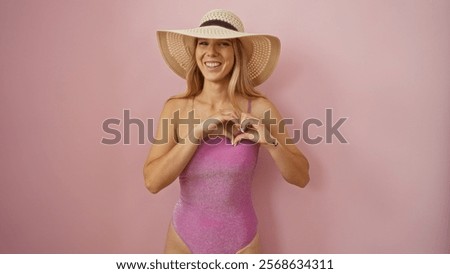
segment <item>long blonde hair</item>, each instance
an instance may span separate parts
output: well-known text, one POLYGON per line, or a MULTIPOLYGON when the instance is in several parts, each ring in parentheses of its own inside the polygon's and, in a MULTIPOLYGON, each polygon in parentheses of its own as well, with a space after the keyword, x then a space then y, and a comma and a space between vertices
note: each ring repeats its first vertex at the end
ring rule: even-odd
MULTIPOLYGON (((250 79, 247 68, 248 58, 243 48, 242 42, 238 39, 232 39, 231 42, 233 47, 235 60, 233 69, 232 70, 227 92, 233 107, 241 111, 242 111, 237 102, 236 95, 239 95, 247 99, 254 98, 267 98, 256 90, 250 79)), ((178 96, 174 96, 168 99, 181 98, 191 98, 197 96, 202 92, 204 81, 204 77, 197 65, 194 53, 188 68, 186 79, 187 83, 187 88, 185 94, 178 96)), ((194 52, 197 44, 197 39, 195 39, 194 52)))

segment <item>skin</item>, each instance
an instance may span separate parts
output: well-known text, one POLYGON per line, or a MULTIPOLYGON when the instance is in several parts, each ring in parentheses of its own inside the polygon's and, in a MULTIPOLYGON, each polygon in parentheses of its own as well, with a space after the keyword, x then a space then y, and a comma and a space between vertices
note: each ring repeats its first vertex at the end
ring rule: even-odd
MULTIPOLYGON (((262 98, 252 99, 252 113, 238 112, 234 110, 227 94, 227 88, 234 62, 234 51, 230 40, 216 39, 198 39, 195 55, 197 64, 205 79, 203 91, 195 99, 195 117, 201 120, 191 131, 186 126, 177 128, 169 122, 169 142, 162 144, 153 144, 144 166, 144 175, 146 187, 153 193, 157 193, 173 182, 179 175, 193 156, 198 146, 194 139, 200 140, 208 135, 226 135, 236 144, 243 139, 252 139, 256 132, 260 137, 257 142, 269 152, 283 177, 287 182, 303 188, 309 181, 309 164, 306 158, 298 149, 295 144, 286 144, 285 140, 290 138, 283 126, 279 128, 278 122, 282 120, 282 117, 276 108, 268 99, 262 98), (268 127, 259 122, 268 109, 271 113, 271 117, 276 119, 277 123, 268 127), (251 132, 242 132, 237 129, 240 123, 251 118, 253 122, 250 126, 251 132), (227 129, 222 126, 229 120, 237 121, 237 128, 227 129), (205 129, 203 125, 205 121, 214 118, 216 122, 205 129), (217 62, 220 66, 212 68, 207 65, 217 62), (273 143, 274 139, 279 143, 276 147, 273 143)), ((179 111, 181 118, 187 118, 192 106, 192 99, 170 99, 165 105, 161 114, 157 135, 158 140, 163 136, 161 119, 172 119, 174 112, 179 111)), ((188 248, 170 224, 167 237, 165 253, 190 253, 188 248)), ((259 237, 258 236, 246 247, 242 249, 237 253, 259 253, 259 237)), ((237 97, 241 109, 247 109, 247 98, 237 97)))

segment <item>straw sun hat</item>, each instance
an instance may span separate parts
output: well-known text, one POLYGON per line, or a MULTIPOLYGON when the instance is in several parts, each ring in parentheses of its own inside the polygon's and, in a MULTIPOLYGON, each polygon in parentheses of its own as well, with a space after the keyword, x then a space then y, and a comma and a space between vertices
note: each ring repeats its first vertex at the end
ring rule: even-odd
POLYGON ((234 14, 229 11, 218 9, 210 11, 204 15, 200 22, 200 26, 196 28, 179 30, 163 30, 157 31, 157 37, 161 52, 168 66, 178 75, 183 78, 186 78, 188 66, 195 52, 195 46, 194 42, 196 38, 217 39, 228 39, 237 38, 241 40, 248 59, 247 68, 253 84, 257 86, 267 80, 275 68, 280 52, 280 42, 278 38, 274 36, 265 34, 254 34, 244 32, 244 28, 240 19, 234 14))

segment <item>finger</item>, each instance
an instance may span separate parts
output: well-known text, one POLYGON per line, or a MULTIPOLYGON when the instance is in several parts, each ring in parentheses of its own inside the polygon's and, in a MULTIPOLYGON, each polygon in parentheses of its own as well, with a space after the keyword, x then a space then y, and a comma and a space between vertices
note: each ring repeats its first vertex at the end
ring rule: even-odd
POLYGON ((241 122, 241 131, 244 132, 248 129, 251 128, 252 128, 253 123, 254 124, 259 124, 259 120, 255 118, 248 118, 242 121, 241 122))
POLYGON ((259 120, 257 123, 253 123, 249 124, 248 128, 255 129, 255 130, 259 130, 261 126, 261 124, 259 120))
POLYGON ((235 136, 233 144, 235 146, 241 141, 244 139, 251 139, 253 136, 251 134, 247 133, 242 133, 235 136))
POLYGON ((225 130, 224 130, 222 134, 224 134, 227 138, 231 140, 232 144, 234 140, 234 137, 232 133, 229 132, 231 131, 225 130))
POLYGON ((233 146, 236 146, 242 139, 242 134, 242 133, 235 136, 234 137, 232 141, 233 146))
POLYGON ((236 136, 242 133, 240 130, 240 125, 239 123, 236 123, 232 124, 232 125, 230 130, 234 137, 235 136, 236 136))

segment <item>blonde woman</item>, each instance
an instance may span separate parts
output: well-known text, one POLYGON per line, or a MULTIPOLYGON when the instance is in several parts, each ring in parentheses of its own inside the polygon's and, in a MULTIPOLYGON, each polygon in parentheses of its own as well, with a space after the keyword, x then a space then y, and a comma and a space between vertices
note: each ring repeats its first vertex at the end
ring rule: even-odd
POLYGON ((212 10, 203 17, 199 27, 185 30, 158 31, 158 40, 163 57, 172 70, 187 81, 186 93, 170 98, 165 104, 160 117, 157 138, 168 141, 153 144, 144 166, 145 183, 150 192, 157 193, 179 178, 181 192, 170 222, 165 249, 165 253, 259 253, 257 221, 251 198, 251 184, 260 147, 269 152, 282 175, 287 182, 303 188, 309 181, 309 165, 307 160, 294 144, 286 141, 290 138, 280 123, 282 117, 273 104, 254 88, 269 77, 276 65, 280 50, 280 40, 274 36, 245 33, 241 20, 234 14, 225 10, 212 10))

